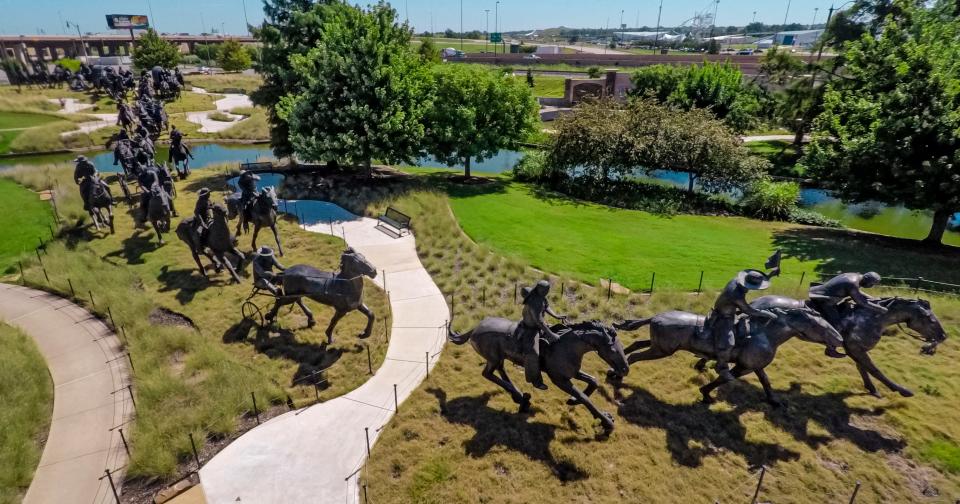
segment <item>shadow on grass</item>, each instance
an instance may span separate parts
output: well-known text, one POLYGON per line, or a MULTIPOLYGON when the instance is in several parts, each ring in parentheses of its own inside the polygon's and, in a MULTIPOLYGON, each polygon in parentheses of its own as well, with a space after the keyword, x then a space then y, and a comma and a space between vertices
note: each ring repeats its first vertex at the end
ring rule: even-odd
MULTIPOLYGON (((187 304, 193 300, 197 292, 213 285, 216 280, 215 278, 207 279, 200 275, 196 268, 183 268, 171 269, 168 265, 163 265, 157 278, 162 284, 158 292, 165 292, 176 291, 175 297, 181 305, 187 304)), ((210 270, 208 274, 215 275, 213 265, 204 265, 210 270)), ((228 277, 223 283, 228 283, 231 279, 228 277)))
POLYGON ((152 230, 140 230, 131 236, 123 240, 121 249, 106 254, 104 258, 108 260, 114 258, 121 258, 131 265, 137 265, 144 264, 143 254, 159 248, 155 234, 152 230))
POLYGON ((816 271, 825 275, 831 275, 841 271, 877 271, 883 275, 903 277, 922 277, 943 282, 960 283, 960 248, 947 246, 935 247, 926 246, 919 241, 845 230, 805 227, 787 229, 773 233, 773 247, 782 249, 786 255, 805 261, 818 261, 816 271))
POLYGON ((358 344, 348 348, 330 347, 326 343, 318 344, 298 341, 293 330, 287 328, 259 327, 250 320, 244 319, 227 329, 222 337, 223 343, 236 343, 245 342, 253 345, 254 349, 272 359, 286 359, 298 364, 298 368, 291 379, 291 385, 317 385, 321 390, 330 386, 323 379, 321 372, 335 364, 346 353, 360 353, 364 348, 358 344))
POLYGON ((501 447, 524 454, 528 458, 542 463, 548 467, 556 478, 563 482, 583 480, 589 476, 585 471, 569 461, 557 460, 550 451, 549 446, 555 436, 556 426, 538 422, 529 422, 529 415, 504 411, 492 408, 487 405, 493 394, 488 392, 476 397, 458 397, 448 402, 445 390, 438 388, 431 388, 426 390, 438 399, 441 414, 447 421, 472 427, 476 432, 473 438, 464 443, 465 452, 472 457, 483 457, 494 448, 501 447))

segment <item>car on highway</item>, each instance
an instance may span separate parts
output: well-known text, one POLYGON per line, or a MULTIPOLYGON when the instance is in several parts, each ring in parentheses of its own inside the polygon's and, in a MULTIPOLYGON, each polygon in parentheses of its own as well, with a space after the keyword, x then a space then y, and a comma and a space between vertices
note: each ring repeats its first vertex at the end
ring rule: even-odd
POLYGON ((535 54, 531 54, 524 56, 523 60, 524 59, 533 60, 538 60, 542 59, 541 57, 535 54))

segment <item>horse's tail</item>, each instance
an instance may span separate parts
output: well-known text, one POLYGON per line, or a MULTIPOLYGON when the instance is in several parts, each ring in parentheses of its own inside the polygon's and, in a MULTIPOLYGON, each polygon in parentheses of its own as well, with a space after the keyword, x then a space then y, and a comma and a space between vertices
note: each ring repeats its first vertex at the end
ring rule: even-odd
POLYGON ((467 332, 462 334, 453 331, 452 326, 452 319, 448 324, 447 328, 448 334, 447 339, 451 342, 457 345, 462 345, 468 342, 472 335, 473 329, 467 332))
POLYGON ((616 329, 620 330, 633 331, 650 324, 654 318, 652 317, 648 318, 633 320, 626 320, 622 322, 616 323, 613 324, 616 329))

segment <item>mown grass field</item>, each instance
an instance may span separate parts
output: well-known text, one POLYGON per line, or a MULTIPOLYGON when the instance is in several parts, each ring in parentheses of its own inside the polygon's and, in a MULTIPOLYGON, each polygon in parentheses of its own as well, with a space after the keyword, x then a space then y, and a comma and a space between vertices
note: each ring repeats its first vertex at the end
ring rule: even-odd
MULTIPOLYGON (((564 96, 565 77, 561 77, 538 75, 534 75, 534 85, 531 92, 537 97, 550 97, 559 98, 564 96)), ((515 77, 526 83, 526 77, 522 75, 515 77)))
MULTIPOLYGON (((129 477, 172 477, 191 451, 188 434, 192 433, 201 445, 235 432, 243 414, 252 409, 250 394, 255 392, 261 411, 273 406, 283 409, 288 397, 298 406, 314 402, 313 372, 323 370, 319 393, 324 401, 358 387, 368 376, 367 347, 375 370, 384 358, 388 333, 386 295, 371 282, 366 283, 365 301, 378 316, 373 337, 364 341, 357 339, 367 319, 356 312, 345 317, 337 327, 335 344, 326 346, 323 332, 334 311, 307 300, 316 317, 318 326, 309 329, 300 311, 281 310, 279 327, 264 331, 243 322, 239 306, 252 290, 251 266, 242 268, 243 284, 231 284, 227 273, 210 272, 210 281, 200 276, 187 248, 173 233, 166 235, 167 244, 159 247, 152 230, 135 230, 131 212, 124 204, 116 207, 116 235, 92 232, 69 177, 73 169, 27 166, 5 174, 30 187, 44 187, 56 179, 63 191, 57 198, 65 224, 59 240, 49 245, 42 261, 51 281, 47 284, 40 264, 29 256, 24 259, 26 283, 70 296, 72 283, 77 302, 107 318, 107 308, 118 326, 122 327, 135 366, 134 383, 138 416, 129 433, 132 453, 129 477), (89 299, 92 291, 96 306, 89 299)), ((335 271, 344 245, 341 239, 302 231, 293 220, 283 219, 279 228, 287 256, 279 259, 286 265, 308 264, 335 271)), ((189 180, 178 182, 176 204, 182 215, 191 215, 198 189, 205 186, 215 190, 214 201, 221 201, 226 182, 221 168, 196 172, 189 180)), ((3 282, 19 281, 17 268, 7 268, 3 282)), ((250 234, 240 238, 240 250, 251 252, 250 234)), ((267 310, 271 304, 269 298, 258 298, 254 301, 267 310)), ((14 226, 5 213, 0 213, 5 230, 14 226)), ((261 234, 260 245, 272 245, 272 236, 261 234)), ((114 182, 113 195, 121 194, 114 182)))
POLYGON ((0 504, 12 504, 20 502, 31 481, 39 461, 50 423, 53 403, 53 391, 52 382, 43 357, 30 337, 18 330, 0 322, 0 341, 3 345, 3 350, 0 354, 0 404, 5 405, 0 410, 0 424, 3 428, 0 432, 0 504))
MULTIPOLYGON (((605 385, 593 396, 599 408, 615 414, 617 427, 610 439, 597 440, 598 425, 583 407, 570 407, 556 388, 534 395, 533 413, 521 416, 507 394, 481 377, 482 361, 471 348, 448 345, 431 376, 400 408, 400 412, 383 431, 361 476, 372 502, 450 503, 455 502, 749 502, 756 487, 759 465, 769 467, 759 501, 795 503, 848 501, 856 481, 864 482, 857 502, 952 502, 960 496, 959 448, 960 428, 953 419, 960 396, 960 373, 954 363, 960 352, 951 338, 933 358, 919 355, 919 342, 892 331, 872 354, 883 371, 918 393, 909 399, 886 392, 882 400, 865 395, 852 361, 825 359, 821 348, 793 340, 784 346, 769 371, 775 389, 790 406, 772 410, 753 377, 722 390, 718 405, 701 406, 697 389, 713 377, 690 369, 695 359, 688 355, 635 365, 622 390, 605 385)), ((608 301, 604 290, 587 286, 540 263, 537 270, 516 255, 499 254, 500 244, 471 241, 458 227, 472 228, 464 200, 483 207, 487 219, 519 220, 510 233, 550 250, 556 258, 588 241, 583 253, 594 251, 598 261, 614 266, 630 254, 605 249, 606 242, 581 236, 624 232, 623 242, 646 229, 615 211, 578 206, 586 221, 569 221, 563 233, 544 235, 537 221, 552 204, 564 209, 569 203, 555 200, 526 202, 509 187, 502 193, 445 184, 443 174, 431 174, 428 182, 360 187, 346 185, 316 191, 317 196, 375 216, 389 204, 412 216, 421 259, 446 296, 455 298, 455 330, 466 331, 487 315, 519 318, 514 289, 549 275, 555 287, 551 297, 556 310, 577 320, 596 318, 607 322, 676 308, 705 313, 713 301, 715 286, 700 296, 679 290, 662 290, 652 294, 616 294, 608 301), (600 210, 616 216, 616 231, 599 227, 600 210)), ((696 262, 717 261, 736 268, 759 266, 772 244, 735 233, 742 225, 726 229, 736 237, 707 250, 693 245, 723 237, 719 231, 707 235, 687 221, 672 221, 671 227, 691 228, 687 243, 690 255, 700 249, 696 262)), ((838 234, 832 239, 853 252, 845 265, 853 269, 869 269, 881 254, 898 255, 901 250, 888 248, 867 253, 855 238, 838 234)), ((931 302, 952 339, 959 335, 960 300, 935 296, 931 302)), ((586 357, 585 371, 601 377, 607 367, 594 355, 586 357)), ((795 286, 776 281, 773 292, 796 295, 795 286)), ((522 369, 507 366, 515 383, 523 384, 522 369)), ((792 257, 783 264, 791 272, 800 265, 792 257)), ((642 260, 651 250, 639 248, 633 260, 642 260)), ((901 256, 901 263, 920 262, 919 256, 901 256)), ((620 333, 627 342, 647 335, 620 333)))
POLYGON ((792 142, 779 140, 768 140, 766 141, 748 142, 743 145, 753 154, 763 157, 771 162, 773 166, 771 170, 772 174, 781 176, 798 177, 803 177, 805 174, 801 168, 796 166, 797 162, 800 157, 800 153, 792 144, 792 142))
POLYGON ((233 74, 225 74, 203 75, 199 74, 197 75, 190 75, 185 77, 185 83, 189 86, 194 86, 199 87, 211 93, 235 93, 250 94, 260 86, 263 81, 261 76, 257 75, 233 74))
POLYGON ((48 115, 23 112, 14 112, 0 111, 0 129, 15 129, 26 128, 43 125, 58 120, 48 115))
POLYGON ((0 271, 13 266, 17 258, 26 253, 31 252, 38 246, 41 239, 50 240, 50 227, 53 223, 53 215, 50 204, 41 200, 36 193, 25 190, 14 182, 8 179, 0 178, 0 218, 5 223, 2 240, 0 240, 0 271))

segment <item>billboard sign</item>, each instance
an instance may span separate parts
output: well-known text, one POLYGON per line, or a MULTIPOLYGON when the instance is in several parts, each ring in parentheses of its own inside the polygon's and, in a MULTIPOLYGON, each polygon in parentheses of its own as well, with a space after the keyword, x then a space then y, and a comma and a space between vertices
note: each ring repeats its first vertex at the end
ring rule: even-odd
POLYGON ((110 29, 124 30, 131 29, 145 29, 149 28, 148 16, 144 15, 130 15, 110 14, 106 16, 108 27, 110 29))

